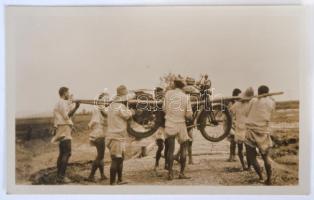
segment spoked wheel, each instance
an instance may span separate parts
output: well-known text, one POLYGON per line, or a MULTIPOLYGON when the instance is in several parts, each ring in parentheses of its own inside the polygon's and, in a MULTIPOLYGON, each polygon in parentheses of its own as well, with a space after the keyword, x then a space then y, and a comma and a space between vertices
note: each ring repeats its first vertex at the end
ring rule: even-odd
POLYGON ((199 127, 199 129, 204 138, 212 142, 218 142, 222 140, 228 136, 232 125, 232 121, 230 113, 226 106, 222 104, 215 104, 212 108, 212 110, 210 111, 203 110, 200 116, 198 121, 199 127))
POLYGON ((127 129, 128 133, 138 139, 140 139, 148 137, 152 135, 156 132, 159 127, 159 125, 157 122, 157 117, 155 113, 154 112, 146 111, 141 111, 133 116, 132 119, 129 120, 127 125, 127 129))

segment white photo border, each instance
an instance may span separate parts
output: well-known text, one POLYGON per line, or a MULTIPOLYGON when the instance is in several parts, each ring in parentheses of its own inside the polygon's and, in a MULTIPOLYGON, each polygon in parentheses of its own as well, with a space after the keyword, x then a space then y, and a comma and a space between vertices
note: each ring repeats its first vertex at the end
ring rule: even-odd
MULTIPOLYGON (((0 32, 1 40, 1 47, 0 51, 1 55, 0 80, 0 88, 2 89, 0 95, 0 110, 3 111, 0 116, 1 128, 1 164, 0 176, 2 179, 1 197, 15 199, 17 195, 6 195, 9 194, 69 194, 69 189, 71 194, 76 194, 80 193, 89 194, 121 194, 121 188, 105 188, 102 186, 91 186, 99 191, 91 191, 91 187, 81 186, 37 186, 11 185, 7 180, 7 176, 15 172, 15 168, 9 165, 10 164, 7 150, 10 149, 14 156, 11 160, 15 158, 14 141, 9 133, 14 133, 14 120, 15 122, 14 111, 14 79, 10 79, 14 74, 14 69, 10 69, 6 68, 5 52, 9 49, 5 45, 5 8, 8 6, 130 6, 181 5, 299 5, 302 1, 292 0, 286 0, 282 1, 276 0, 261 0, 257 1, 249 0, 223 0, 219 1, 209 0, 186 1, 172 0, 157 1, 139 0, 129 1, 123 0, 109 1, 102 0, 94 1, 80 0, 76 1, 66 0, 49 1, 29 0, 22 1, 12 0, 7 0, 2 3, 0 15, 1 27, 2 31, 0 32)), ((208 186, 171 186, 171 191, 167 191, 165 194, 182 194, 182 191, 192 191, 188 188, 193 188, 192 192, 188 192, 188 194, 221 194, 262 194, 269 199, 273 199, 266 194, 287 195, 291 194, 300 195, 306 195, 310 194, 311 185, 313 189, 313 184, 310 184, 310 180, 313 180, 313 174, 310 170, 310 166, 314 166, 312 149, 310 144, 313 144, 313 137, 304 140, 300 140, 300 146, 308 148, 300 148, 300 164, 307 163, 304 172, 300 165, 300 177, 307 177, 309 182, 304 185, 294 186, 284 186, 288 190, 282 191, 282 186, 262 187, 246 186, 242 188, 230 186, 220 186, 216 187, 208 186), (211 191, 209 192, 199 192, 196 187, 204 191, 211 191), (311 164, 307 162, 306 159, 310 160, 311 164)), ((308 55, 308 59, 304 64, 300 74, 300 111, 300 133, 305 131, 313 134, 313 109, 312 105, 313 95, 313 88, 314 84, 313 75, 313 69, 308 66, 313 66, 313 57, 309 56, 313 49, 313 40, 312 36, 314 32, 313 27, 308 31, 309 49, 304 53, 308 55)), ((123 194, 163 194, 159 189, 163 186, 129 186, 127 190, 123 189, 123 194)), ((306 9, 306 19, 307 27, 310 27, 313 19, 313 13, 309 5, 306 9)), ((72 195, 73 199, 82 199, 81 195, 72 195)), ((61 199, 68 198, 63 195, 55 196, 61 199)), ((49 195, 39 195, 35 197, 45 197, 49 198, 49 195)), ((285 196, 289 200, 292 196, 285 196)), ((298 196, 304 198, 311 196, 298 196)))

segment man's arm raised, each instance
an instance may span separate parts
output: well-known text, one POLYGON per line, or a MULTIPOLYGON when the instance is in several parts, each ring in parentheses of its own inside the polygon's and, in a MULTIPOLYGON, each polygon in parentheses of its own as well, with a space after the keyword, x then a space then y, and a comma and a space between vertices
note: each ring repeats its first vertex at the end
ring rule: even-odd
POLYGON ((68 114, 69 119, 70 118, 74 115, 78 108, 79 108, 80 104, 81 103, 77 102, 76 101, 75 106, 68 114))

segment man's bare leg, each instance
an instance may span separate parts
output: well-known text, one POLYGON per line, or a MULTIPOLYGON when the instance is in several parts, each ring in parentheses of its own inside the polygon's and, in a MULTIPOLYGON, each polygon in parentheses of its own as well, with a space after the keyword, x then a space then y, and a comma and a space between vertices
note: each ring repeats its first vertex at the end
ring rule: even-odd
POLYGON ((247 147, 247 151, 249 158, 250 162, 253 166, 255 170, 259 177, 260 181, 264 180, 263 179, 262 172, 259 164, 256 158, 257 155, 256 148, 248 146, 247 147))
POLYGON ((247 170, 251 170, 251 160, 249 159, 248 152, 248 148, 249 148, 247 144, 245 144, 246 150, 246 156, 247 166, 247 170))
POLYGON ((189 160, 189 164, 192 164, 190 165, 194 164, 192 157, 192 145, 193 141, 188 141, 188 146, 187 147, 189 160))
POLYGON ((66 171, 69 159, 71 155, 71 140, 62 140, 59 145, 60 149, 60 152, 59 157, 57 163, 58 167, 57 178, 57 182, 60 183, 66 183, 70 181, 66 179, 65 176, 66 171))
POLYGON ((156 143, 158 147, 157 151, 156 152, 155 168, 156 171, 159 165, 159 161, 161 157, 161 153, 164 148, 164 141, 162 139, 158 139, 157 138, 156 143))
POLYGON ((272 185, 271 177, 272 175, 272 171, 270 161, 268 152, 264 154, 262 154, 262 157, 264 162, 265 170, 266 168, 267 177, 266 181, 264 183, 267 185, 272 185))
POLYGON ((164 150, 165 164, 164 169, 168 170, 168 161, 169 163, 168 158, 168 151, 169 147, 168 140, 165 140, 165 150, 164 150))
POLYGON ((118 158, 114 157, 116 156, 111 156, 111 161, 112 159, 110 169, 110 185, 114 185, 116 183, 116 179, 118 164, 118 158))
POLYGON ((175 154, 173 159, 179 163, 180 163, 180 157, 181 149, 181 145, 180 147, 176 153, 175 154))
POLYGON ((118 162, 117 171, 118 179, 117 183, 118 185, 127 184, 127 182, 122 180, 124 179, 122 178, 123 174, 123 164, 124 158, 118 158, 118 162))
POLYGON ((246 170, 247 168, 245 166, 243 154, 243 143, 238 143, 238 156, 243 170, 246 170))
POLYGON ((166 139, 167 141, 168 148, 167 152, 168 168, 168 180, 173 180, 173 162, 175 143, 175 137, 173 136, 171 136, 166 139))
POLYGON ((235 154, 236 148, 236 144, 234 140, 234 135, 231 135, 230 138, 230 150, 229 159, 226 161, 231 162, 235 161, 235 154))
POLYGON ((179 179, 190 179, 190 177, 186 176, 184 172, 185 171, 186 161, 187 147, 188 141, 186 141, 181 144, 180 145, 180 163, 181 167, 179 177, 179 179))

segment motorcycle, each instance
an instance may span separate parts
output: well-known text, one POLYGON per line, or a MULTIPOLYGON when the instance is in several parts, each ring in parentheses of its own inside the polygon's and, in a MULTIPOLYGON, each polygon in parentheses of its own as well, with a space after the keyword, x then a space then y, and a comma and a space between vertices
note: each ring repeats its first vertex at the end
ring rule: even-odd
MULTIPOLYGON (((249 100, 252 98, 259 98, 267 96, 280 95, 284 93, 282 92, 270 93, 251 97, 247 99, 244 99, 240 97, 221 97, 215 98, 212 96, 208 87, 201 87, 200 93, 193 94, 196 100, 191 101, 193 114, 192 120, 187 122, 187 128, 195 128, 200 131, 200 132, 205 139, 212 142, 218 142, 223 140, 229 135, 232 125, 232 118, 227 106, 230 101, 245 100, 249 100)), ((128 119, 127 130, 129 134, 137 139, 140 139, 148 137, 154 134, 164 123, 164 114, 162 108, 163 101, 155 98, 151 95, 142 91, 141 91, 133 98, 127 101, 121 102, 127 105, 131 109, 135 110, 135 113, 129 121, 128 119)), ((84 104, 109 106, 112 101, 86 100, 75 100, 72 102, 79 102, 84 104)))
MULTIPOLYGON (((218 142, 224 139, 229 135, 232 123, 232 119, 226 103, 224 103, 222 99, 211 99, 211 97, 208 89, 206 87, 197 94, 189 94, 194 96, 196 100, 191 102, 192 106, 193 116, 191 121, 187 121, 187 128, 197 128, 200 132, 204 138, 212 142, 218 142)), ((127 130, 130 135, 136 138, 140 139, 148 137, 154 134, 162 124, 164 120, 160 118, 164 117, 162 109, 162 101, 158 101, 149 96, 142 94, 140 96, 136 96, 135 99, 137 99, 137 104, 132 104, 131 100, 128 105, 130 109, 136 110, 135 115, 128 122, 127 130)))

